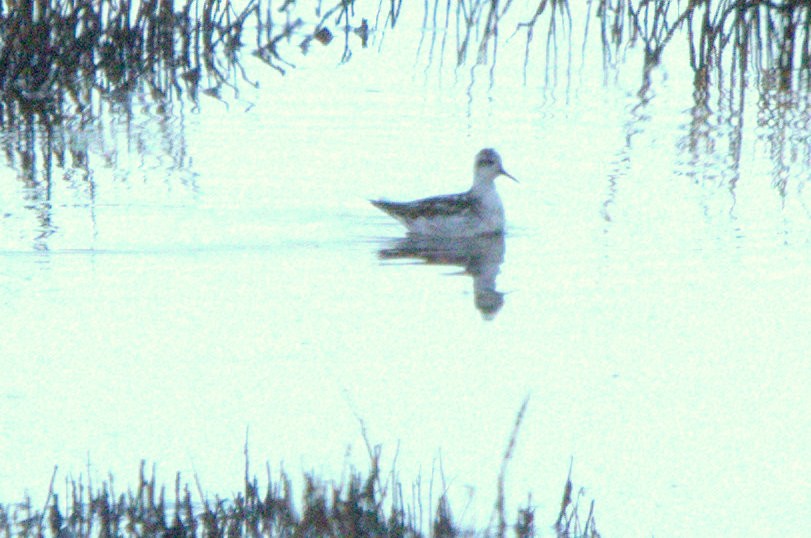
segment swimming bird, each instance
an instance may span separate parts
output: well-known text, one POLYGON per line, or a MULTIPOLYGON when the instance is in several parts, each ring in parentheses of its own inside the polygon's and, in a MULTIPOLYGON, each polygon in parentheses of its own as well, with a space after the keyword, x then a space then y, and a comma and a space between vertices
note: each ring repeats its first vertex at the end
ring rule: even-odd
POLYGON ((493 149, 487 148, 479 151, 475 158, 473 184, 469 190, 462 193, 436 196, 407 202, 394 202, 382 200, 369 200, 372 204, 385 212, 406 226, 411 233, 420 235, 448 237, 470 237, 488 234, 500 234, 504 232, 505 221, 503 204, 495 187, 494 180, 502 174, 518 182, 518 180, 504 170, 500 155, 493 149))

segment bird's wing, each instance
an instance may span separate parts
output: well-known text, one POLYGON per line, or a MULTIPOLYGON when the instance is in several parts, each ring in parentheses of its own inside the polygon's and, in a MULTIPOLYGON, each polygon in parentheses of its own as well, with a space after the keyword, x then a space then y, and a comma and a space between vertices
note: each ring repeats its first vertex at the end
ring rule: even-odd
POLYGON ((446 216, 459 216, 479 212, 479 200, 471 196, 469 192, 456 194, 436 196, 408 202, 393 202, 382 200, 376 200, 370 201, 373 205, 395 217, 413 220, 422 217, 428 218, 446 216))

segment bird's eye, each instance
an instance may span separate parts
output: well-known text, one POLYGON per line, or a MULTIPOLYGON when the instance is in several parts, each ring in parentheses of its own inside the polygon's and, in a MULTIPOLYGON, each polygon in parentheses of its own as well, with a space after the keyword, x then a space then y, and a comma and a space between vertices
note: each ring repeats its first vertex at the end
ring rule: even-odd
POLYGON ((495 164, 495 161, 490 159, 483 159, 478 162, 478 166, 480 167, 484 167, 491 166, 495 164))

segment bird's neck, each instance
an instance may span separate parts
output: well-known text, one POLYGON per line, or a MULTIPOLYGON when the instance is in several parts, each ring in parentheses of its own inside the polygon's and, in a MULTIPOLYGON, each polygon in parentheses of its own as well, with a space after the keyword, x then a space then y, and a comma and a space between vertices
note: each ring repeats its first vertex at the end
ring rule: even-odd
POLYGON ((477 176, 474 179, 473 185, 470 190, 471 193, 479 196, 489 194, 495 191, 495 187, 494 183, 493 178, 477 176))

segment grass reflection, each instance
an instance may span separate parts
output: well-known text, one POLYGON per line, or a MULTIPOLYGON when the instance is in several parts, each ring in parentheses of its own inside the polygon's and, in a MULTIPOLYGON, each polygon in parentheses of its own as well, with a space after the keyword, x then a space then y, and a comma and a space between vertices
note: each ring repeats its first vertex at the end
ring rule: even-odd
MULTIPOLYGON (((111 123, 132 121, 134 102, 148 103, 152 121, 169 123, 185 102, 194 110, 201 105, 201 95, 227 101, 226 90, 238 96, 240 85, 253 85, 240 54, 248 52, 281 75, 290 72, 312 46, 342 47, 341 61, 350 61, 354 51, 382 42, 385 35, 404 22, 406 10, 422 10, 422 28, 416 53, 426 67, 469 66, 471 86, 476 68, 486 68, 492 88, 505 42, 523 38, 523 73, 525 82, 533 65, 541 66, 545 88, 557 85, 561 69, 567 89, 571 82, 578 25, 582 25, 581 50, 600 47, 605 81, 622 69, 631 52, 642 55, 642 67, 637 94, 642 108, 655 96, 653 75, 666 52, 675 48, 682 56, 667 59, 688 64, 693 76, 691 118, 679 147, 685 164, 717 161, 718 147, 723 148, 724 183, 734 190, 739 174, 747 101, 758 105, 757 129, 773 163, 772 184, 783 199, 788 193, 795 163, 811 167, 811 152, 807 143, 811 76, 811 5, 805 2, 709 0, 682 2, 642 0, 591 0, 585 3, 585 18, 573 14, 575 4, 567 0, 540 0, 528 3, 484 0, 438 0, 405 4, 400 0, 178 0, 0 0, 0 148, 25 188, 27 202, 37 213, 43 242, 53 231, 49 213, 55 169, 66 170, 64 175, 92 201, 95 162, 80 134, 105 132, 111 123)), ((182 170, 186 166, 182 128, 158 129, 166 139, 156 146, 182 170)), ((106 147, 100 158, 107 167, 115 163, 116 147, 106 147)), ((702 175, 701 167, 688 170, 687 175, 702 175)), ((135 143, 138 152, 151 146, 135 143)))
MULTIPOLYGON (((118 0, 1 0, 0 9, 0 101, 8 114, 30 111, 56 118, 69 110, 63 105, 88 106, 90 91, 109 96, 143 89, 157 102, 184 95, 196 101, 200 89, 213 96, 239 79, 248 82, 237 53, 244 48, 246 34, 257 38, 252 53, 282 74, 295 65, 289 58, 293 47, 306 52, 314 40, 324 45, 341 41, 344 61, 350 59, 353 48, 379 39, 401 19, 402 1, 317 1, 222 0, 146 1, 118 0)), ((776 73, 781 89, 795 92, 807 87, 811 56, 811 5, 799 2, 737 2, 732 0, 677 2, 591 0, 587 5, 582 47, 587 47, 591 23, 598 22, 605 68, 617 68, 629 49, 639 47, 645 58, 640 94, 650 87, 650 71, 660 63, 663 54, 675 39, 686 39, 690 51, 687 60, 696 74, 696 89, 720 82, 721 69, 742 75, 751 68, 761 73, 776 73)), ((525 35, 524 62, 525 71, 536 48, 543 52, 547 69, 558 64, 559 46, 572 47, 573 21, 569 0, 540 0, 526 8, 509 1, 472 0, 424 2, 419 56, 426 35, 431 38, 427 61, 444 63, 448 36, 455 38, 454 63, 458 68, 470 62, 495 68, 501 38, 525 35), (435 49, 437 35, 442 37, 440 49, 435 49)))

